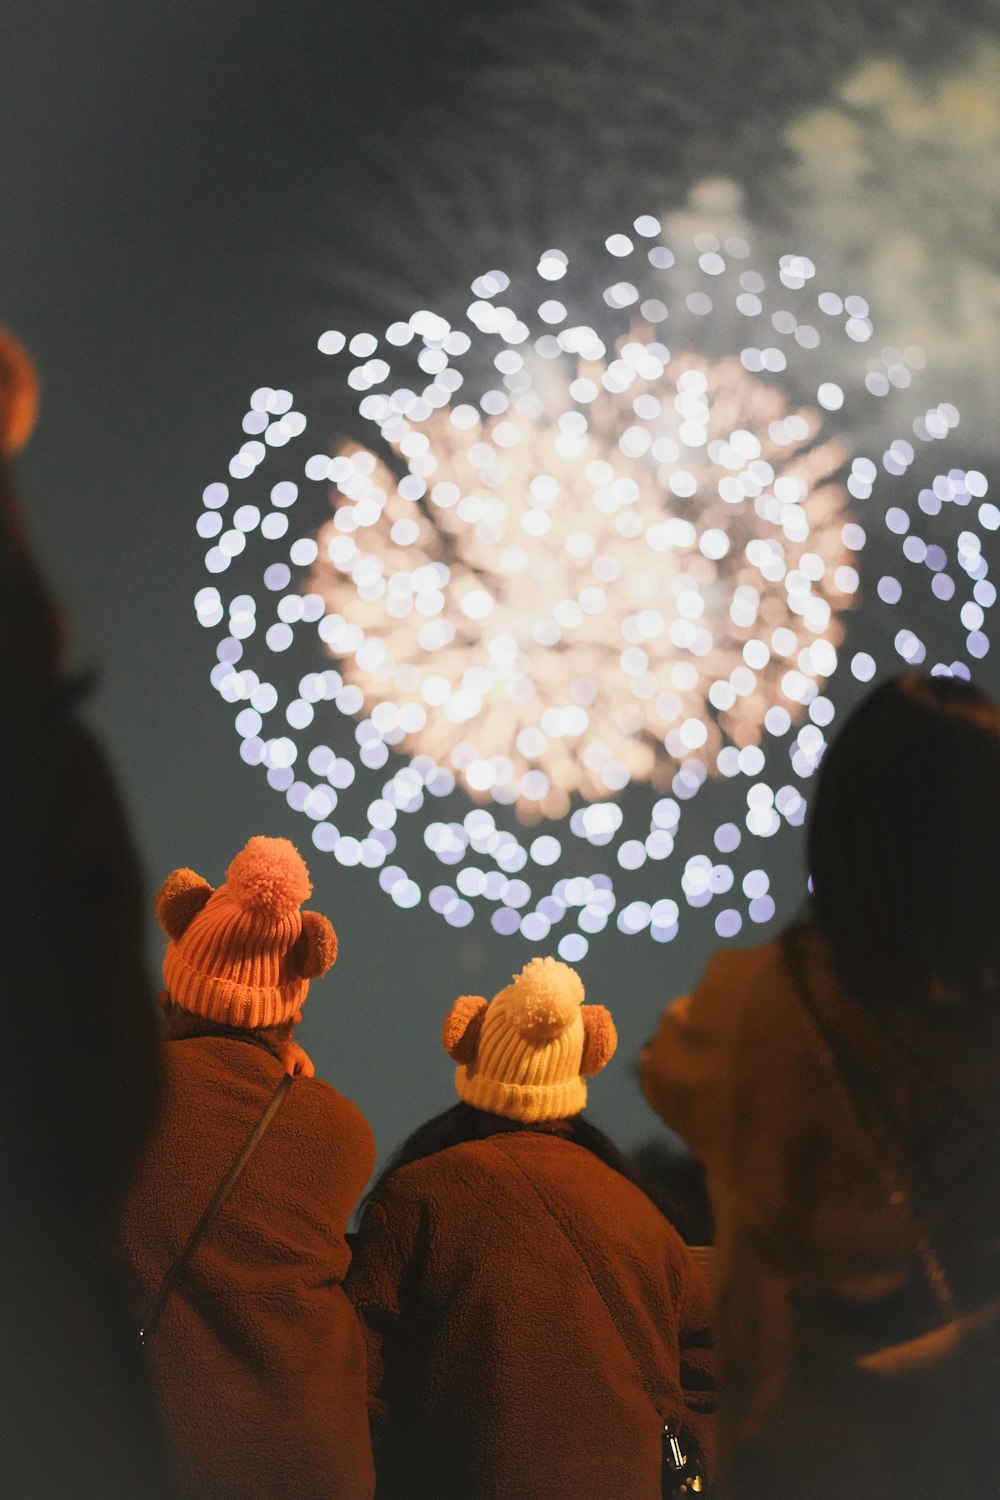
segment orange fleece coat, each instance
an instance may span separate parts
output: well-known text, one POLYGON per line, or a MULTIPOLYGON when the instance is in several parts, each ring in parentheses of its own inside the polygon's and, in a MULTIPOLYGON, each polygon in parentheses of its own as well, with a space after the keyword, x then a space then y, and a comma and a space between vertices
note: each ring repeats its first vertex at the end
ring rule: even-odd
POLYGON ((715 1330, 720 1358, 720 1493, 745 1500, 916 1500, 994 1495, 964 1469, 971 1452, 1000 1478, 996 1419, 989 1418, 995 1457, 987 1460, 988 1435, 977 1407, 992 1381, 991 1410, 1000 1396, 1000 1184, 995 1147, 984 1150, 954 1111, 961 1098, 997 1129, 997 1027, 974 1028, 959 1012, 921 1010, 877 1020, 840 994, 826 950, 814 934, 804 950, 812 997, 846 1055, 874 1081, 887 1100, 932 1206, 931 1232, 967 1309, 983 1322, 963 1363, 932 1337, 919 1366, 905 1360, 907 1342, 937 1325, 906 1214, 891 1201, 859 1129, 836 1091, 806 1023, 779 944, 716 955, 693 994, 670 1005, 640 1061, 640 1078, 652 1104, 704 1162, 716 1223, 715 1330))
POLYGON ((459 1145, 398 1169, 367 1207, 347 1287, 365 1326, 379 1500, 639 1500, 660 1500, 661 1426, 641 1381, 647 1380, 664 1410, 686 1426, 711 1462, 714 1392, 705 1285, 677 1234, 641 1191, 586 1150, 556 1135, 524 1131, 459 1145), (642 1364, 641 1377, 588 1274, 588 1265, 642 1364))
MULTIPOLYGON (((351 1256, 344 1237, 348 1217, 374 1163, 371 1129, 356 1107, 319 1079, 298 1078, 292 1086, 250 1163, 171 1294, 160 1323, 145 1345, 182 1497, 192 1500, 371 1500, 374 1479, 365 1407, 364 1353, 361 1332, 342 1285, 351 1256)), ((123 1213, 123 1241, 131 1282, 131 1307, 136 1322, 282 1079, 282 1066, 268 1050, 239 1040, 199 1037, 164 1043, 164 1089, 159 1123, 123 1213)))

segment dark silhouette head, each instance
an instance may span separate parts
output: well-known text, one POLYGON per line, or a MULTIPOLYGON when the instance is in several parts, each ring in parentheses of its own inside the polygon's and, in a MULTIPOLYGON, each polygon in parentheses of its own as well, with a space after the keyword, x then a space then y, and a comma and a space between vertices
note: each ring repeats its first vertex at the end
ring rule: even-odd
POLYGON ((934 997, 972 1003, 993 1001, 1000 991, 1000 708, 981 691, 960 679, 911 673, 880 686, 857 709, 823 758, 809 829, 808 848, 816 922, 831 946, 838 974, 847 991, 870 1005, 916 1002, 934 997))

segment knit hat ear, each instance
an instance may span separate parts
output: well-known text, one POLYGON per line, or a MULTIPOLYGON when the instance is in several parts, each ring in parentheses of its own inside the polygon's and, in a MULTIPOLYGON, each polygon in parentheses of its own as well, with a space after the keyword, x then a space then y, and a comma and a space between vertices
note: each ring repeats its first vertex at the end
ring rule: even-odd
POLYGON ((163 883, 155 899, 154 908, 157 919, 165 934, 174 941, 179 940, 194 918, 203 908, 213 893, 213 888, 206 880, 191 869, 181 868, 172 872, 163 883))
POLYGON ((585 1036, 581 1067, 581 1073, 588 1076, 596 1075, 610 1060, 616 1050, 618 1038, 615 1025, 608 1009, 601 1005, 586 1004, 580 1007, 585 1036))
POLYGON ((336 959, 338 951, 338 941, 336 933, 329 919, 317 912, 309 910, 302 913, 302 931, 292 950, 293 963, 297 972, 303 979, 319 978, 331 968, 336 959))
POLYGON ((471 1065, 474 1061, 480 1033, 487 1010, 487 1002, 485 997, 468 995, 457 998, 448 1013, 442 1028, 442 1042, 447 1053, 456 1063, 471 1065))

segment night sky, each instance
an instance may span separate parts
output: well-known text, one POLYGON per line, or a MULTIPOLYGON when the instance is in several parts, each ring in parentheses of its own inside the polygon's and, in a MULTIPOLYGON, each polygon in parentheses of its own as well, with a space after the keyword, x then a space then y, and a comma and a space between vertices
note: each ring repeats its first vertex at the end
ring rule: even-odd
MULTIPOLYGON (((323 394, 314 345, 322 329, 372 327, 421 305, 462 306, 471 277, 490 266, 527 267, 548 244, 596 244, 643 212, 681 211, 698 183, 721 177, 740 185, 749 217, 819 258, 829 237, 841 269, 886 302, 890 329, 910 320, 964 413, 964 459, 1000 482, 994 396, 1000 397, 1000 275, 994 231, 999 124, 988 111, 990 85, 999 82, 1000 12, 994 3, 890 3, 799 4, 519 3, 492 5, 184 3, 168 0, 151 9, 116 0, 76 8, 51 0, 8 0, 0 24, 0 314, 36 355, 44 385, 42 418, 20 471, 38 548, 74 624, 73 665, 99 673, 90 708, 126 789, 151 889, 176 865, 190 865, 215 883, 250 834, 286 835, 303 847, 315 882, 314 906, 332 916, 343 946, 334 974, 312 991, 302 1035, 320 1071, 366 1110, 383 1150, 454 1097, 438 1025, 456 993, 497 990, 532 953, 524 939, 501 939, 483 922, 456 934, 426 911, 394 908, 367 871, 347 871, 309 846, 309 825, 239 760, 230 711, 208 685, 214 645, 195 621, 191 599, 206 580, 195 524, 204 484, 223 475, 250 391, 264 383, 323 394), (847 124, 868 155, 863 177, 843 177, 847 124), (892 270, 905 245, 917 270, 902 280, 892 270)), ((664 947, 608 929, 581 966, 590 999, 610 1004, 622 1035, 619 1056, 592 1092, 594 1118, 628 1146, 659 1131, 633 1083, 632 1061, 664 1002, 695 980, 710 947, 682 926, 678 940, 664 947)), ((789 843, 772 881, 787 917, 804 879, 789 843)), ((351 416, 331 389, 331 416, 348 432, 351 416)), ((977 678, 996 691, 1000 677, 989 657, 977 678)), ((151 923, 151 967, 158 968, 161 942, 151 923)))

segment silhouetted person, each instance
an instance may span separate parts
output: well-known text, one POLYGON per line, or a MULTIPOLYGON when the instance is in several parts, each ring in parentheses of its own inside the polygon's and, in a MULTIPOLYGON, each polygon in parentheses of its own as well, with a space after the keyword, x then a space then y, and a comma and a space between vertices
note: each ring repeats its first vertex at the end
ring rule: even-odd
POLYGON ((694 993, 668 1007, 639 1067, 649 1100, 705 1164, 716 1227, 716 1332, 720 1358, 720 1493, 748 1500, 935 1500, 944 1495, 980 1500, 1000 1494, 1000 889, 1000 708, 961 680, 912 674, 879 687, 858 709, 823 758, 807 842, 814 897, 808 916, 766 947, 717 954, 694 993))
POLYGON ((0 782, 4 802, 0 848, 0 1002, 4 1043, 0 1065, 0 1494, 37 1500, 114 1500, 162 1495, 157 1435, 111 1244, 118 1203, 152 1122, 157 1092, 154 1006, 142 958, 142 880, 115 786, 99 748, 74 715, 72 692, 64 677, 60 619, 32 556, 16 499, 10 456, 30 432, 38 392, 33 367, 18 344, 0 331, 0 782))

